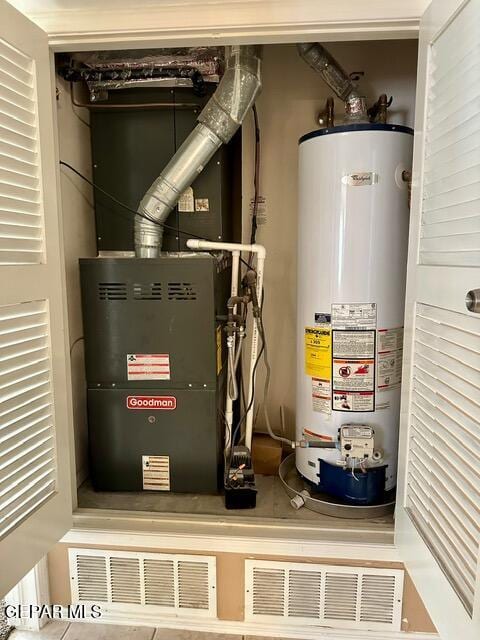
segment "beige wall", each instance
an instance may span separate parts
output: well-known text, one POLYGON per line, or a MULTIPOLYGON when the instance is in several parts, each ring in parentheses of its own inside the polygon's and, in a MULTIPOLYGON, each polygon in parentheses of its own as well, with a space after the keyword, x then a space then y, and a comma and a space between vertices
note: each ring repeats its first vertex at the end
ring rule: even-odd
MULTIPOLYGON (((314 558, 309 559, 289 557, 258 555, 248 555, 232 553, 205 553, 205 555, 215 555, 217 566, 217 615, 219 619, 231 621, 242 621, 244 617, 244 562, 247 558, 281 560, 288 562, 320 563, 355 566, 397 568, 403 568, 400 563, 363 562, 357 561, 314 558)), ((64 605, 70 604, 71 600, 70 589, 70 581, 68 565, 68 544, 58 544, 50 553, 48 557, 48 564, 50 579, 50 594, 52 602, 64 605)), ((406 574, 403 599, 402 622, 402 630, 412 632, 436 632, 428 615, 408 574, 406 574)), ((150 549, 133 547, 127 551, 138 551, 176 553, 169 550, 150 549)), ((201 551, 188 551, 196 555, 203 555, 201 551)), ((88 548, 101 548, 103 547, 90 545, 88 548)))
MULTIPOLYGON (((295 403, 295 361, 297 218, 297 158, 298 140, 301 135, 317 128, 315 115, 324 108, 325 100, 331 92, 319 76, 300 59, 293 45, 272 45, 264 47, 263 90, 257 102, 261 131, 261 195, 266 198, 267 223, 258 230, 257 240, 268 248, 265 278, 265 321, 272 372, 269 403, 272 424, 279 424, 279 405, 284 405, 287 425, 291 434, 294 429, 295 403)), ((389 121, 413 126, 415 84, 417 55, 417 42, 413 40, 399 41, 357 42, 328 44, 328 48, 346 70, 366 72, 360 85, 371 103, 383 92, 394 97, 389 121)), ((243 139, 243 200, 244 240, 250 236, 249 202, 253 194, 253 142, 252 119, 249 115, 244 126, 243 139)), ((342 104, 336 100, 335 109, 339 119, 342 114, 342 104)), ((263 422, 260 413, 259 426, 263 422)))
MULTIPOLYGON (((69 327, 69 344, 73 345, 74 341, 83 335, 81 308, 78 257, 96 256, 96 249, 93 202, 93 196, 91 187, 65 167, 61 167, 61 188, 62 192, 61 211, 63 221, 69 327)), ((87 110, 75 108, 71 103, 69 85, 57 76, 56 85, 58 90, 57 113, 59 132, 59 145, 60 159, 70 164, 86 176, 91 179, 91 162, 90 133, 88 123, 89 115, 87 110)), ((74 430, 77 484, 81 483, 87 474, 87 437, 85 379, 83 358, 84 350, 83 341, 79 341, 73 348, 71 354, 74 421, 74 430)))

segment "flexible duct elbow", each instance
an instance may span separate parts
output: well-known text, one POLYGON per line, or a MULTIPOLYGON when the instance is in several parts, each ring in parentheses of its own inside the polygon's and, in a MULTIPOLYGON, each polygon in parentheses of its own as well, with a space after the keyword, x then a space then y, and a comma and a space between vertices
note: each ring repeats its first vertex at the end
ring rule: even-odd
POLYGON ((342 68, 329 52, 320 43, 301 43, 296 45, 300 55, 309 66, 320 74, 324 80, 340 99, 344 100, 347 119, 352 122, 368 122, 368 117, 365 97, 359 94, 356 89, 349 76, 342 68))
POLYGON ((319 43, 298 43, 297 48, 299 53, 302 58, 312 69, 321 74, 323 79, 339 98, 346 102, 350 99, 358 96, 353 84, 348 75, 328 51, 319 43))
POLYGON ((225 73, 218 87, 198 117, 198 124, 186 139, 157 179, 153 183, 143 198, 138 208, 139 215, 135 221, 135 246, 136 256, 147 258, 157 257, 161 249, 163 237, 163 224, 183 193, 193 182, 222 144, 228 143, 238 129, 261 89, 261 77, 260 73, 261 51, 259 47, 251 46, 233 46, 227 59, 225 73))

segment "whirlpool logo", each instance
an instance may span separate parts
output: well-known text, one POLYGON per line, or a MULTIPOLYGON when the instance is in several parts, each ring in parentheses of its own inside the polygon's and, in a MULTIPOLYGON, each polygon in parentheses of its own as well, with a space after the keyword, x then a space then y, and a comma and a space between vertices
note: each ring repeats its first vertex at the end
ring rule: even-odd
POLYGON ((150 396, 137 395, 133 396, 128 396, 126 400, 126 408, 132 410, 175 410, 177 406, 177 399, 173 396, 150 396))
POLYGON ((358 172, 343 176, 342 182, 350 186, 364 186, 376 184, 378 181, 378 175, 374 172, 358 172))

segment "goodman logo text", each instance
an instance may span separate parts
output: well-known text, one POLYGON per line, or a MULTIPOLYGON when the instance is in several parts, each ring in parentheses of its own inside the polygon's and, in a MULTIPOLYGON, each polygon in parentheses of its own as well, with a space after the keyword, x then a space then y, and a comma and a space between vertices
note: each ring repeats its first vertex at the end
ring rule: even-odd
POLYGON ((126 403, 127 409, 139 410, 175 410, 178 402, 174 396, 150 396, 136 395, 134 396, 127 396, 126 403))

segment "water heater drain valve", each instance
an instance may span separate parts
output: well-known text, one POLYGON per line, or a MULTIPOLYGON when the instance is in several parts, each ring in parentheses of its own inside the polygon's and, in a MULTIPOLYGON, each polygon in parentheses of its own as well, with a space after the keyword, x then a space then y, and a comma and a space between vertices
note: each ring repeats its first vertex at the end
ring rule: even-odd
POLYGON ((339 430, 340 450, 342 456, 345 460, 352 459, 356 459, 359 461, 373 458, 374 452, 374 429, 367 425, 351 424, 341 425, 339 430))

